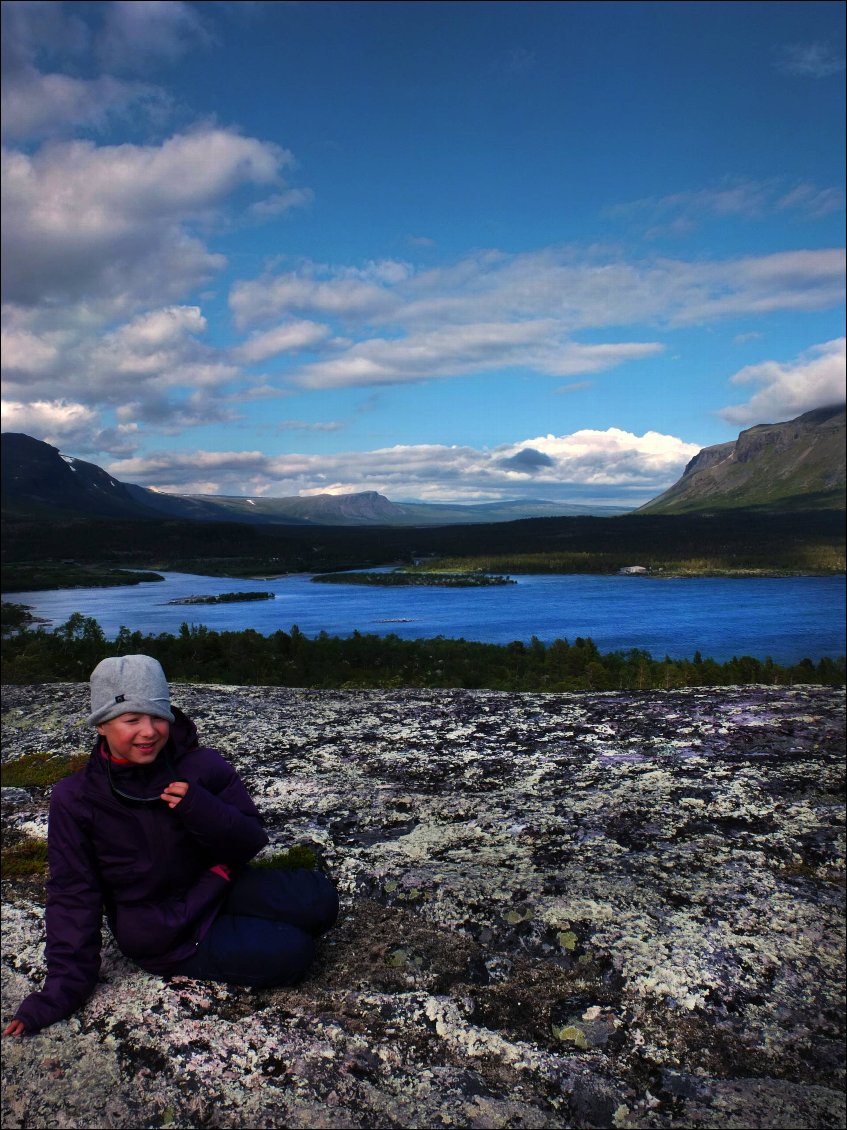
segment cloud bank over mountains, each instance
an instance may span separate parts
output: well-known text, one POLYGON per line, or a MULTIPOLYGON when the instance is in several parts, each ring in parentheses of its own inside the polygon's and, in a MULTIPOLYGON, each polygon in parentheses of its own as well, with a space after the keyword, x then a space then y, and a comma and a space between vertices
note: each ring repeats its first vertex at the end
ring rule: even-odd
MULTIPOLYGON (((590 490, 657 493, 676 477, 700 445, 650 430, 639 436, 618 426, 541 435, 491 447, 409 444, 301 455, 192 450, 191 432, 223 424, 238 432, 249 404, 262 399, 273 413, 278 431, 344 432, 345 422, 334 405, 322 421, 286 419, 286 399, 299 393, 371 390, 479 378, 482 403, 487 379, 505 372, 548 384, 550 392, 588 389, 590 381, 561 386, 557 380, 609 373, 636 385, 651 362, 673 351, 679 330, 789 312, 825 310, 844 301, 843 250, 811 245, 767 254, 671 255, 650 245, 554 243, 527 250, 480 249, 426 265, 433 241, 418 235, 419 258, 330 263, 283 258, 250 275, 217 247, 231 232, 312 207, 314 195, 287 147, 206 118, 175 125, 187 113, 154 78, 188 52, 212 51, 217 41, 209 7, 173 2, 99 4, 95 23, 65 4, 4 3, 3 296, 4 428, 28 432, 77 455, 112 456, 111 471, 121 478, 175 490, 277 493, 378 489, 393 498, 493 498, 528 492, 540 497, 575 497, 590 490), (126 140, 104 139, 118 121, 126 125, 126 140)), ((768 358, 723 374, 727 402, 718 409, 725 422, 741 426, 786 417, 843 397, 844 339, 815 342, 800 356, 768 358), (746 402, 729 404, 737 387, 746 402)), ((806 182, 753 182, 620 204, 616 214, 653 229, 694 228, 705 216, 797 212, 820 216, 844 206, 838 189, 806 182)), ((796 50, 784 65, 799 74, 834 66, 826 54, 796 50)))
POLYGON ((567 436, 540 436, 482 451, 468 446, 404 445, 364 452, 269 457, 261 452, 196 452, 181 456, 165 451, 140 458, 129 458, 112 463, 109 470, 120 479, 177 493, 212 493, 284 496, 376 490, 396 501, 491 501, 506 497, 536 497, 560 500, 602 496, 619 505, 629 505, 633 491, 651 493, 696 454, 699 447, 655 432, 639 436, 614 428, 603 431, 583 430, 567 436))

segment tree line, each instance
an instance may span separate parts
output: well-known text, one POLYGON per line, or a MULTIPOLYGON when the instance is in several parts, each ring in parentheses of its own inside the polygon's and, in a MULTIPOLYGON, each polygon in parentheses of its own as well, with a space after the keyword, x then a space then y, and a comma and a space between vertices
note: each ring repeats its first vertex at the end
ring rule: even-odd
POLYGON ((92 669, 107 655, 142 653, 157 657, 172 681, 342 689, 369 688, 458 688, 529 692, 566 692, 671 689, 687 687, 762 684, 776 685, 811 684, 838 686, 845 684, 845 658, 824 658, 815 663, 806 658, 794 665, 778 665, 770 659, 741 656, 721 663, 695 652, 691 659, 654 658, 647 650, 631 649, 601 653, 591 638, 558 639, 547 645, 533 636, 529 643, 517 641, 502 645, 439 637, 413 640, 355 632, 345 639, 322 632, 315 638, 306 637, 297 626, 265 636, 251 629, 220 632, 202 626, 183 623, 178 634, 153 635, 121 628, 115 640, 108 640, 96 620, 76 613, 51 633, 41 628, 22 627, 3 642, 2 681, 19 684, 87 680, 92 669))

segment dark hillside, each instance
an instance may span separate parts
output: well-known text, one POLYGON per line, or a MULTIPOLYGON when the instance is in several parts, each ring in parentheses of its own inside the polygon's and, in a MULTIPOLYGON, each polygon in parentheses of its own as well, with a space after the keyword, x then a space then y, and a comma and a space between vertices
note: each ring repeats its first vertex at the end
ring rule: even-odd
MULTIPOLYGON (((844 514, 826 510, 784 514, 755 511, 726 511, 719 516, 687 515, 636 515, 613 518, 590 517, 529 519, 509 523, 412 529, 392 527, 281 527, 165 520, 130 521, 76 520, 46 523, 7 518, 4 524, 3 551, 4 569, 35 563, 67 561, 240 576, 367 567, 432 558, 474 558, 487 570, 486 558, 506 559, 507 564, 496 566, 514 572, 610 572, 638 563, 671 569, 680 561, 718 562, 714 567, 806 571, 844 569, 844 514)), ((16 591, 7 581, 3 591, 16 591)))
POLYGON ((104 517, 149 516, 152 512, 128 493, 126 487, 94 464, 64 458, 57 449, 23 434, 6 433, 0 446, 2 457, 2 504, 4 514, 11 513, 48 519, 60 514, 71 516, 95 515, 104 517))
MULTIPOLYGON (((183 498, 160 493, 117 480, 98 465, 62 455, 56 447, 21 433, 4 433, 0 445, 2 464, 2 512, 4 517, 37 518, 44 522, 59 523, 78 518, 147 519, 171 517, 194 521, 222 520, 221 508, 200 499, 183 498)), ((247 522, 254 520, 248 513, 241 520, 247 522)))

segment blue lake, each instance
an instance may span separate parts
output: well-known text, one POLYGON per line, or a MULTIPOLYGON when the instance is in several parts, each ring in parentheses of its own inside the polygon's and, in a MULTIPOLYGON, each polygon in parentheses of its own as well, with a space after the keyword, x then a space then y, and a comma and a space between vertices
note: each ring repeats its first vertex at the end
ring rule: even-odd
POLYGON ((80 589, 11 594, 7 599, 28 605, 53 628, 77 611, 95 618, 110 638, 123 626, 146 633, 177 633, 182 623, 203 624, 214 630, 254 629, 264 635, 296 624, 304 634, 394 633, 403 638, 447 637, 498 643, 517 640, 591 637, 602 651, 643 647, 655 657, 691 658, 696 650, 719 661, 746 654, 783 664, 845 654, 845 585, 843 577, 739 578, 669 579, 609 576, 517 576, 515 585, 461 589, 315 584, 306 575, 251 581, 167 572, 164 581, 106 589, 80 589), (271 591, 275 600, 207 606, 168 605, 168 601, 194 595, 213 595, 229 591, 271 591))

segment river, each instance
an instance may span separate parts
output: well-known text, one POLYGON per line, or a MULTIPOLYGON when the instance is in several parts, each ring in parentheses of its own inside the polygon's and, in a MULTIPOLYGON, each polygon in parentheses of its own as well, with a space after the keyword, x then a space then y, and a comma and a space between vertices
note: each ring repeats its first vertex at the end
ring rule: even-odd
POLYGON ((672 578, 581 575, 516 575, 514 585, 461 589, 315 584, 303 575, 252 581, 166 572, 164 581, 109 588, 78 589, 10 594, 6 599, 28 605, 53 628, 77 611, 95 618, 110 639, 123 626, 146 633, 176 633, 183 622, 221 630, 254 629, 264 635, 296 624, 304 634, 394 633, 403 638, 451 637, 504 644, 515 640, 591 637, 603 652, 634 647, 646 649, 655 657, 690 658, 697 651, 722 663, 734 656, 749 655, 783 664, 845 654, 845 586, 843 577, 732 578, 672 578), (195 595, 213 595, 231 591, 271 591, 274 600, 213 605, 172 605, 169 601, 195 595))

